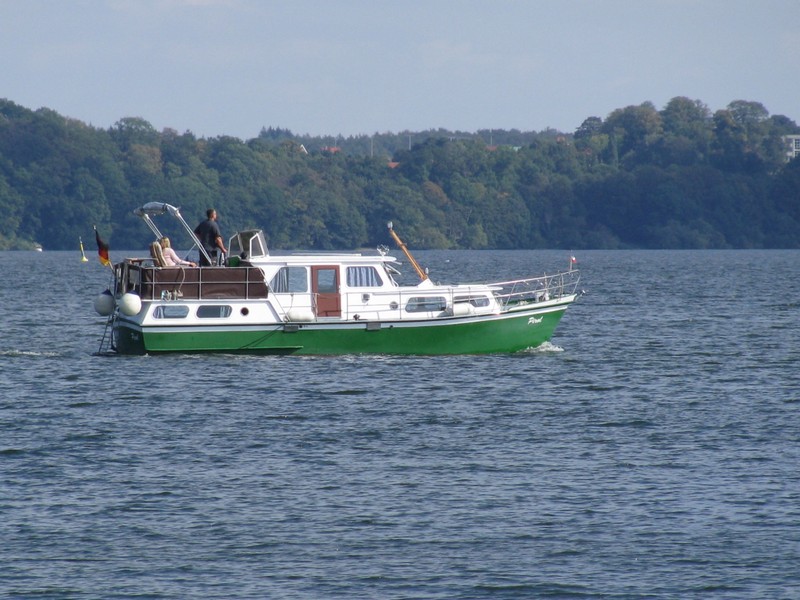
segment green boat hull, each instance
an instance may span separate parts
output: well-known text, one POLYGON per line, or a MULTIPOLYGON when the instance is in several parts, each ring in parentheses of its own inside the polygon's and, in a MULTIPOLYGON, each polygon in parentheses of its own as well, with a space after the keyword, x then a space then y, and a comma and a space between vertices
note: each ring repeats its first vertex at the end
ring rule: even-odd
POLYGON ((356 354, 433 355, 508 353, 536 347, 549 340, 555 328, 572 299, 544 308, 511 311, 500 314, 420 321, 370 322, 365 321, 296 323, 261 326, 187 327, 142 327, 133 321, 119 319, 115 326, 115 349, 122 354, 214 352, 264 354, 331 355, 356 354))

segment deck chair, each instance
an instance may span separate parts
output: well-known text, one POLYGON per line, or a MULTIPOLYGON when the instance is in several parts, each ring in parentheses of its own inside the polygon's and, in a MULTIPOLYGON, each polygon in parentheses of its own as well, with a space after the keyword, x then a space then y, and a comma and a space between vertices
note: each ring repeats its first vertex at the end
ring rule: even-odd
POLYGON ((153 262, 155 266, 160 267, 167 267, 166 262, 163 255, 163 251, 160 242, 156 241, 150 244, 150 249, 151 257, 153 258, 153 262))

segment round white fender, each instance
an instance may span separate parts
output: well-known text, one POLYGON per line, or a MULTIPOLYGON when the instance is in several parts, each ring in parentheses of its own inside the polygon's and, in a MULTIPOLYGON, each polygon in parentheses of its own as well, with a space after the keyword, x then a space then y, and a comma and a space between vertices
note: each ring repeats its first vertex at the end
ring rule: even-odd
POLYGON ((115 305, 115 300, 110 290, 107 289, 97 296, 94 301, 94 308, 99 315, 104 316, 109 316, 114 311, 115 305))
POLYGON ((128 292, 121 297, 119 303, 121 312, 128 316, 134 316, 140 312, 142 305, 140 297, 134 293, 128 292))

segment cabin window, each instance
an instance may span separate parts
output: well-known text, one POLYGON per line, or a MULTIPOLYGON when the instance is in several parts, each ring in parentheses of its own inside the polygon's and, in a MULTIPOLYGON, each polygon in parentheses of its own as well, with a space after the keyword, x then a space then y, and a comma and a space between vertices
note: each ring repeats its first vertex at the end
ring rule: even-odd
POLYGON ((174 305, 163 305, 157 306, 153 312, 153 317, 157 319, 179 319, 186 318, 189 313, 189 308, 185 305, 174 305))
POLYGON ((489 298, 485 296, 455 296, 455 303, 464 302, 469 302, 472 306, 476 307, 485 307, 489 306, 490 302, 489 298))
POLYGON ((200 305, 197 310, 196 316, 201 319, 210 318, 226 318, 230 316, 232 312, 231 306, 225 305, 200 305))
POLYGON ((264 256, 266 253, 262 245, 260 237, 256 236, 251 237, 250 250, 250 256, 264 256))
POLYGON ((383 283, 378 273, 374 267, 368 266, 362 267, 347 267, 347 283, 348 287, 381 287, 383 283))
POLYGON ((333 294, 338 293, 338 284, 337 269, 334 267, 330 268, 326 267, 319 267, 315 272, 316 286, 315 293, 324 294, 333 294))
POLYGON ((270 281, 270 289, 275 293, 304 293, 308 292, 308 281, 307 268, 303 267, 282 267, 270 281))
POLYGON ((443 311, 447 309, 447 303, 445 297, 413 297, 408 300, 405 309, 408 312, 420 312, 443 311))

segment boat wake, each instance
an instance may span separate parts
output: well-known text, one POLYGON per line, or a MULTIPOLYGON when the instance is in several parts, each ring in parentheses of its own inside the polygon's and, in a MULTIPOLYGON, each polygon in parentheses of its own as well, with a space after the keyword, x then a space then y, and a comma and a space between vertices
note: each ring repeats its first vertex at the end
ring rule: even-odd
POLYGON ((30 351, 22 350, 11 349, 0 351, 0 356, 7 357, 57 357, 61 355, 56 352, 48 352, 30 351))
POLYGON ((548 341, 547 341, 536 347, 532 347, 525 350, 524 352, 527 353, 537 354, 542 353, 553 353, 564 352, 564 349, 562 347, 555 345, 548 341))

